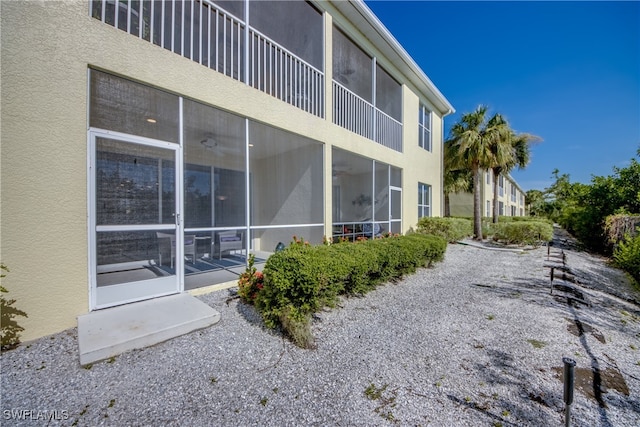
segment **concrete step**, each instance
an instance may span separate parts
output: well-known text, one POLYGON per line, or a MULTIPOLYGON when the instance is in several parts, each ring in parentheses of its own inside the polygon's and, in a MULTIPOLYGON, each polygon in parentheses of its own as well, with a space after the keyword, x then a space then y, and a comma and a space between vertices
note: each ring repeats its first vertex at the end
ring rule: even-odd
POLYGON ((221 315, 215 310, 195 297, 186 293, 182 293, 95 311, 78 317, 78 339, 81 365, 85 365, 109 358, 129 350, 147 347, 193 331, 211 326, 219 321, 221 315))

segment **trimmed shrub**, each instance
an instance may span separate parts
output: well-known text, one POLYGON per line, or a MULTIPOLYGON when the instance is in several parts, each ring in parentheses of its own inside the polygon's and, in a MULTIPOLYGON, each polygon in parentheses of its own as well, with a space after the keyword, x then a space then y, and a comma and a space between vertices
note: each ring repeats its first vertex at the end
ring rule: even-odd
POLYGON ((254 300, 256 308, 261 314, 268 328, 281 327, 284 333, 297 345, 304 348, 312 348, 314 343, 310 328, 311 315, 326 306, 334 307, 339 295, 362 295, 384 282, 396 279, 423 266, 428 266, 444 257, 447 242, 440 237, 415 233, 410 235, 355 242, 347 242, 330 245, 310 246, 294 242, 287 248, 270 256, 265 264, 263 288, 258 292, 254 300))
POLYGON ((444 217, 423 217, 419 219, 417 226, 417 232, 425 234, 429 234, 442 237, 449 242, 454 242, 464 238, 473 235, 473 223, 471 219, 464 218, 444 217))
POLYGON ((627 237, 619 243, 614 252, 613 257, 615 264, 626 271, 640 284, 640 234, 633 237, 627 234, 627 237))
POLYGON ((502 223, 492 224, 491 227, 494 240, 503 242, 509 244, 526 244, 538 246, 544 242, 552 241, 553 235, 553 226, 547 222, 535 221, 511 221, 502 223))

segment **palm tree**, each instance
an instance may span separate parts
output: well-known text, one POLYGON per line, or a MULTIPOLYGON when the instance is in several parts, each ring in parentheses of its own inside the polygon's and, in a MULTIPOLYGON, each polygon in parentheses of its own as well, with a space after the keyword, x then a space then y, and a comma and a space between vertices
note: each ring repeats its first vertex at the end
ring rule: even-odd
MULTIPOLYGON (((528 164, 530 160, 530 143, 536 142, 542 140, 538 136, 526 133, 516 134, 513 130, 509 129, 509 133, 505 139, 494 141, 494 146, 491 148, 494 155, 494 164, 492 168, 493 178, 493 223, 497 223, 499 215, 499 191, 498 181, 501 174, 508 174, 515 166, 519 169, 525 168, 528 164)), ((502 120, 507 127, 509 124, 500 117, 499 120, 502 120)))
POLYGON ((487 121, 486 116, 487 106, 479 106, 474 112, 464 114, 458 123, 453 124, 447 144, 452 144, 449 148, 452 154, 451 163, 454 168, 470 170, 473 174, 474 200, 474 238, 482 241, 482 217, 480 195, 480 170, 494 167, 494 155, 491 148, 500 140, 507 139, 511 131, 505 121, 498 114, 487 121))

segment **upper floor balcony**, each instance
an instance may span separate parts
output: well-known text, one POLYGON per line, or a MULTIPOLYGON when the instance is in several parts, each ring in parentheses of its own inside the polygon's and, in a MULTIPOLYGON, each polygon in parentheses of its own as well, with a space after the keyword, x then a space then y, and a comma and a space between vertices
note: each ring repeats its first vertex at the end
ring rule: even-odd
MULTIPOLYGON (((324 119, 326 114, 324 58, 326 30, 322 12, 310 3, 302 1, 289 2, 184 0, 92 0, 90 10, 91 16, 105 23, 191 60, 272 96, 297 108, 324 119)), ((333 26, 333 51, 332 112, 330 118, 334 124, 397 151, 402 151, 402 126, 401 85, 377 63, 375 57, 366 53, 338 28, 333 26)))

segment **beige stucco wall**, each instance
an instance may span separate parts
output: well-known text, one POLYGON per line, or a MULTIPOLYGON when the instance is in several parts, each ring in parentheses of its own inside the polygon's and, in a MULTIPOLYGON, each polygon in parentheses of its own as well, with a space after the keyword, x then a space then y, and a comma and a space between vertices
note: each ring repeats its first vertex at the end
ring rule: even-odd
MULTIPOLYGON (((509 176, 504 178, 504 188, 503 195, 498 197, 498 201, 504 203, 504 216, 511 216, 511 205, 516 207, 516 216, 520 216, 526 215, 524 208, 524 204, 520 202, 520 196, 522 192, 517 186, 512 178, 509 176), (511 195, 510 191, 511 185, 516 185, 516 202, 511 201, 511 195), (522 215, 519 208, 523 208, 522 215)), ((473 193, 456 193, 450 195, 450 210, 452 216, 473 216, 473 193)), ((481 201, 482 215, 487 217, 487 203, 490 203, 493 210, 493 175, 489 184, 487 181, 486 171, 482 171, 481 180, 481 201)))
MULTIPOLYGON (((28 340, 76 326, 76 317, 89 310, 88 236, 87 221, 87 69, 95 67, 189 97, 325 143, 325 219, 327 234, 331 234, 331 145, 403 168, 403 231, 416 226, 417 181, 432 185, 432 210, 436 216, 441 210, 441 117, 433 117, 433 152, 429 153, 417 146, 417 131, 419 98, 407 86, 403 86, 403 103, 406 125, 404 129, 404 153, 398 153, 332 124, 327 120, 310 115, 261 92, 164 49, 91 18, 86 1, 31 1, 27 2, 0 2, 2 83, 1 104, 1 184, 0 260, 12 270, 3 282, 17 302, 16 306, 30 315, 19 322, 25 329, 21 339, 28 340)), ((325 23, 331 23, 331 17, 325 17, 325 23)), ((325 35, 330 42, 330 30, 325 35)))
MULTIPOLYGON (((449 195, 450 215, 454 217, 473 217, 473 193, 454 193, 449 195)), ((484 216, 484 209, 483 214, 484 216)))
POLYGON ((78 56, 86 53, 91 43, 82 42, 87 32, 82 30, 89 19, 86 4, 60 2, 53 4, 46 2, 0 2, 1 30, 2 113, 1 178, 2 216, 0 225, 2 230, 2 261, 12 270, 3 282, 17 302, 15 306, 27 312, 29 318, 17 320, 25 329, 21 339, 26 340, 75 326, 75 316, 88 310, 87 266, 87 238, 86 75, 86 62, 78 61, 78 56))
POLYGON ((441 216, 442 196, 442 153, 443 146, 441 137, 443 120, 436 112, 432 113, 432 151, 430 152, 420 147, 418 143, 419 103, 426 103, 428 108, 435 110, 425 100, 421 99, 405 85, 403 89, 403 114, 404 118, 403 135, 403 148, 404 152, 403 167, 403 231, 406 232, 410 228, 415 229, 418 221, 417 196, 419 182, 431 185, 431 216, 441 216))

